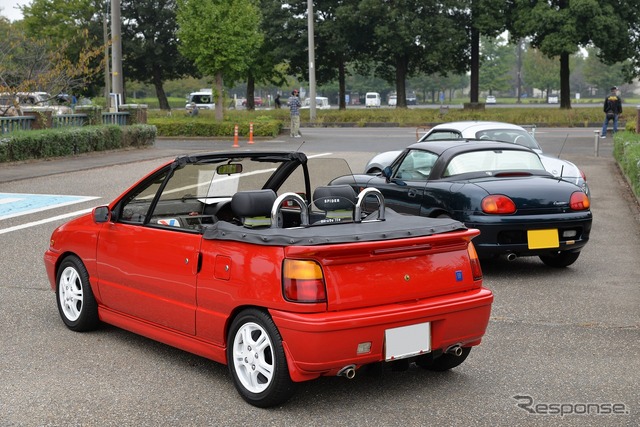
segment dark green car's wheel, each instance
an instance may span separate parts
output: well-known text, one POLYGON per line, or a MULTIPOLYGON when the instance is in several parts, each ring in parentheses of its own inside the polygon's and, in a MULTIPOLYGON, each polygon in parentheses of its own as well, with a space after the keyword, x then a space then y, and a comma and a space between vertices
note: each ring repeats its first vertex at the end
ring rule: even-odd
POLYGON ((458 366, 464 362, 470 353, 472 347, 461 347, 461 354, 458 356, 454 354, 445 353, 436 358, 432 358, 430 354, 419 357, 416 361, 417 365, 427 370, 440 372, 449 370, 458 366))
POLYGON ((238 315, 234 320, 229 331, 227 351, 228 366, 236 388, 245 401, 257 407, 271 407, 282 403, 290 398, 294 390, 294 384, 290 377, 280 334, 269 315, 257 309, 248 309, 238 315))
POLYGON ((57 274, 57 304, 62 320, 69 329, 80 332, 93 330, 97 328, 99 321, 97 304, 94 297, 89 281, 89 275, 82 261, 77 256, 68 256, 61 264, 57 274))
POLYGON ((574 263, 578 258, 581 252, 561 252, 557 254, 549 256, 539 256, 540 259, 545 265, 556 268, 563 268, 568 266, 574 263))

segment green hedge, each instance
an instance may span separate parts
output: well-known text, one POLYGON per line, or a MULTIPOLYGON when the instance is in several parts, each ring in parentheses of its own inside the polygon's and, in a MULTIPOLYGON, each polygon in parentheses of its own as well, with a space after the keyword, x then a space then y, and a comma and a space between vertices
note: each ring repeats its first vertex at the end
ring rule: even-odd
POLYGON ((193 137, 233 137, 236 123, 238 126, 238 134, 241 136, 248 136, 250 132, 250 124, 253 123, 253 134, 257 137, 276 137, 282 130, 284 121, 268 117, 254 116, 253 117, 248 115, 241 118, 232 116, 221 122, 215 121, 213 116, 213 112, 202 112, 196 117, 188 117, 184 115, 161 116, 149 117, 148 122, 156 127, 159 136, 174 137, 178 136, 193 137))
POLYGON ((96 126, 74 127, 40 130, 34 130, 14 132, 0 137, 0 162, 19 161, 67 156, 76 154, 132 147, 140 147, 153 145, 157 132, 155 126, 145 125, 119 126, 114 125, 96 126))
POLYGON ((640 135, 633 132, 618 132, 614 137, 614 147, 613 154, 615 158, 627 179, 636 197, 640 197, 640 135))

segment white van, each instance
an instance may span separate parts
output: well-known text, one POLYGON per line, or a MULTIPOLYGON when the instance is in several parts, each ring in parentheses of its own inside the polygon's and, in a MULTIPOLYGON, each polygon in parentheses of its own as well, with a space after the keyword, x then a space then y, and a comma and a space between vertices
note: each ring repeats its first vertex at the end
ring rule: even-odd
MULTIPOLYGON (((319 109, 330 109, 331 107, 329 103, 329 101, 327 97, 316 97, 316 108, 319 109)), ((306 109, 310 108, 310 98, 306 98, 303 103, 301 108, 306 109)))
POLYGON ((381 105, 381 97, 379 93, 375 92, 367 92, 365 96, 365 105, 367 108, 372 107, 380 107, 381 105))
POLYGON ((212 89, 204 89, 190 93, 187 98, 186 103, 186 108, 189 112, 192 108, 191 104, 194 103, 198 109, 202 109, 213 110, 215 107, 214 101, 213 103, 212 89))

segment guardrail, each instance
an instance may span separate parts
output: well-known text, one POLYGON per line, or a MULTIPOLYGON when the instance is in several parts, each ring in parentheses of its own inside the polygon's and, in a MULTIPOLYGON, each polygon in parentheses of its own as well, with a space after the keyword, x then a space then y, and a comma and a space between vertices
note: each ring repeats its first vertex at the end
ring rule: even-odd
POLYGON ((60 115, 52 116, 52 127, 55 128, 77 126, 75 127, 84 126, 88 120, 88 116, 85 114, 64 114, 60 115))
MULTIPOLYGON (((32 125, 36 119, 34 116, 13 116, 9 117, 0 117, 0 134, 4 134, 15 131, 26 130, 32 130, 32 125)), ((87 114, 62 114, 51 116, 51 128, 76 127, 80 127, 89 123, 89 118, 87 114)), ((130 112, 104 112, 101 114, 102 124, 109 124, 123 126, 127 125, 130 112)))
POLYGON ((103 124, 113 124, 123 126, 127 125, 127 119, 129 115, 129 112, 102 112, 102 120, 103 124))
POLYGON ((11 117, 0 117, 0 134, 3 134, 15 131, 24 130, 30 130, 34 117, 28 116, 13 116, 11 117))

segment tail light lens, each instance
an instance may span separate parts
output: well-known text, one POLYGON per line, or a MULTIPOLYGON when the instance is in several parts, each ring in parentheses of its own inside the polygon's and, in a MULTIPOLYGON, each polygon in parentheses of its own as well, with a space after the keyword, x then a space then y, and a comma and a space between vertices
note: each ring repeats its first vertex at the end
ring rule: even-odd
POLYGON ((516 209, 515 203, 508 197, 503 195, 490 195, 485 197, 482 201, 482 211, 487 214, 510 214, 515 213, 516 209))
POLYGON ((570 200, 570 208, 573 210, 585 210, 590 208, 590 201, 588 197, 585 193, 581 191, 577 191, 572 194, 570 200))
POLYGON ((326 289, 322 270, 320 266, 317 262, 308 260, 297 260, 285 259, 283 266, 283 290, 284 298, 289 301, 307 303, 326 302, 326 289))
POLYGON ((480 263, 475 247, 472 242, 469 242, 468 248, 467 248, 470 260, 471 268, 474 281, 482 280, 483 276, 480 263))

